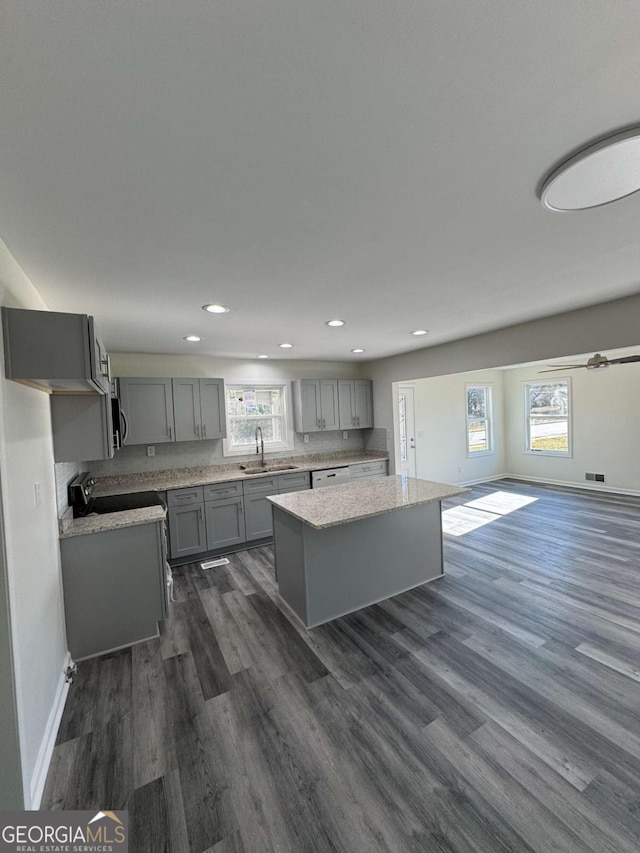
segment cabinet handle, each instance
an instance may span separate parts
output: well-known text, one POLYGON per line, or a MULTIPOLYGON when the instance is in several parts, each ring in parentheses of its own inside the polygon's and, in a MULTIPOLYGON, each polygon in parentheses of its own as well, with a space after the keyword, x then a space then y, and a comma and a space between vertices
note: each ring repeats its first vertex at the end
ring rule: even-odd
POLYGON ((203 508, 201 506, 199 511, 200 513, 200 517, 201 521, 205 521, 204 520, 203 508))
POLYGON ((357 417, 356 418, 357 426, 361 425, 360 424, 360 420, 359 416, 357 417))
POLYGON ((317 423, 318 428, 322 428, 321 424, 321 420, 319 419, 318 418, 317 423))
POLYGON ((322 422, 322 428, 325 429, 326 427, 326 421, 323 417, 322 422))
POLYGON ((206 424, 203 424, 203 438, 207 439, 206 438, 206 424))
POLYGON ((243 504, 241 501, 239 504, 239 512, 242 513, 243 511, 243 504))
POLYGON ((200 438, 200 429, 199 425, 196 425, 196 435, 199 440, 200 438))
POLYGON ((172 428, 170 425, 168 428, 169 435, 169 439, 170 441, 173 440, 172 433, 172 428))
POLYGON ((354 415, 352 418, 352 425, 356 426, 356 419, 354 415))

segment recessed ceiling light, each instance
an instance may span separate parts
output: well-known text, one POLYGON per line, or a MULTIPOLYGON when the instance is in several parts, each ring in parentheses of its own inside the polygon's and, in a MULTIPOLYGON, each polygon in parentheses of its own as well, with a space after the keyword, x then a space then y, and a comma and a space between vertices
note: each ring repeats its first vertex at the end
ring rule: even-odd
POLYGON ((202 340, 201 337, 194 335, 189 335, 182 338, 185 340, 189 342, 199 342, 202 340))
POLYGON ((640 126, 609 136, 579 151, 551 173, 542 186, 539 199, 547 210, 564 212, 594 208, 624 198, 640 189, 640 126))
POLYGON ((293 345, 289 343, 283 343, 279 344, 280 349, 281 348, 288 349, 293 347, 293 345))
POLYGON ((420 329, 419 330, 415 330, 411 332, 412 335, 417 336, 422 336, 427 334, 429 330, 420 329))
POLYGON ((353 353, 363 353, 365 350, 362 348, 355 348, 350 351, 353 353))
POLYGON ((266 359, 270 358, 270 356, 266 354, 260 354, 256 357, 259 359, 266 359))
POLYGON ((337 319, 333 319, 333 320, 326 321, 325 325, 332 327, 340 327, 345 325, 345 321, 337 319))
POLYGON ((228 307, 217 304, 209 304, 202 306, 202 309, 210 313, 219 314, 228 313, 230 309, 228 307))

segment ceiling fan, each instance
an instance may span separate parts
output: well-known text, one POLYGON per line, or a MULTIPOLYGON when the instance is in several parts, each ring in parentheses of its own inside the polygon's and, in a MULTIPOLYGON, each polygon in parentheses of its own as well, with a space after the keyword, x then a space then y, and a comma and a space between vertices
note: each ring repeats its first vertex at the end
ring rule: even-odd
POLYGON ((563 371, 569 369, 580 368, 584 368, 592 370, 605 368, 611 365, 619 364, 634 363, 640 362, 640 354, 632 355, 624 357, 609 359, 597 352, 595 355, 588 359, 585 364, 568 364, 554 367, 548 370, 539 371, 539 373, 545 373, 563 371))

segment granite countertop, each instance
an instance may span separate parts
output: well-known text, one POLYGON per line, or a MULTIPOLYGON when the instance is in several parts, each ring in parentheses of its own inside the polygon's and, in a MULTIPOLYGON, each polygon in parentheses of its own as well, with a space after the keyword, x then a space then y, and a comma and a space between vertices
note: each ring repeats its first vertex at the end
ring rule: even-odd
POLYGON ((397 475, 337 485, 332 487, 267 497, 271 503, 313 528, 322 529, 452 497, 470 491, 465 488, 397 475))
POLYGON ((292 469, 248 475, 243 473, 239 463, 228 464, 119 475, 97 479, 93 492, 96 497, 145 491, 161 491, 240 480, 252 480, 267 476, 293 474, 299 471, 309 471, 387 460, 388 454, 360 453, 281 458, 268 460, 268 464, 276 465, 285 464, 295 465, 292 469))
POLYGON ((103 532, 138 525, 162 521, 166 516, 166 512, 163 506, 154 506, 124 511, 99 514, 94 514, 81 518, 75 518, 67 516, 60 519, 60 529, 59 538, 61 539, 77 536, 103 532))

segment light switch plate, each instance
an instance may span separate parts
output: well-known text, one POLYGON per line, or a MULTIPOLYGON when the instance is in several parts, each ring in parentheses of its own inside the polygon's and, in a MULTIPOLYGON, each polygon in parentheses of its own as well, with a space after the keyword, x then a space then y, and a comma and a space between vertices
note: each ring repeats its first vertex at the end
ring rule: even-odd
POLYGON ((342 436, 344 440, 348 439, 348 433, 347 431, 343 431, 342 436))
POLYGON ((309 434, 305 434, 304 433, 303 438, 304 443, 309 443, 309 434))
POLYGON ((147 446, 147 456, 150 457, 154 457, 155 455, 155 446, 147 446))

